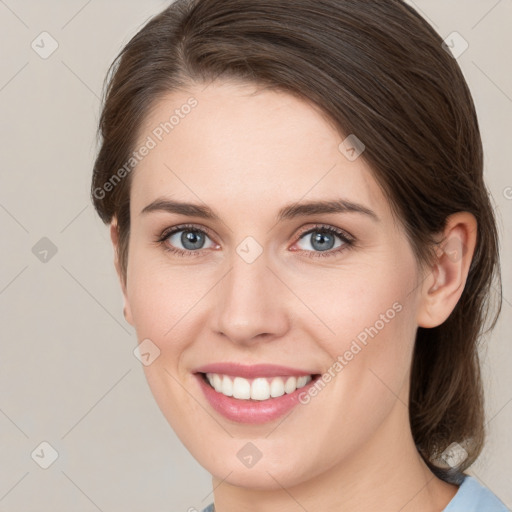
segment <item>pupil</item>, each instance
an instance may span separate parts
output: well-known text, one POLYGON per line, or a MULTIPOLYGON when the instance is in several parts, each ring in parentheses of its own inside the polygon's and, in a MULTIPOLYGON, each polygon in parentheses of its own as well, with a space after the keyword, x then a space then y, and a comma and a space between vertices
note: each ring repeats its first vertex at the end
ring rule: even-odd
POLYGON ((189 243, 192 244, 192 247, 188 247, 189 248, 195 249, 200 248, 202 240, 200 239, 202 238, 200 233, 191 231, 187 231, 189 232, 184 232, 182 235, 182 242, 185 247, 187 247, 187 245, 185 244, 189 243))
POLYGON ((327 250, 331 248, 332 248, 332 242, 331 244, 325 243, 327 239, 328 242, 330 238, 331 240, 329 241, 333 242, 333 238, 331 234, 321 233, 323 234, 318 233, 315 237, 314 235, 314 240, 313 247, 315 247, 315 242, 316 243, 320 243, 319 247, 315 248, 322 250, 327 250), (326 245, 330 245, 330 247, 326 247, 326 245))

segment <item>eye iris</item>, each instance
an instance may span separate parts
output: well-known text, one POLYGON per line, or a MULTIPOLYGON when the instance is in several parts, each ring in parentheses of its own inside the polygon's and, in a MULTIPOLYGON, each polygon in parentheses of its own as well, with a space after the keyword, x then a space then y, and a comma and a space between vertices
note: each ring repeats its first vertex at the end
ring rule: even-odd
POLYGON ((316 235, 312 235, 312 246, 316 249, 320 250, 321 251, 328 250, 332 248, 334 244, 334 236, 328 233, 317 232, 317 234, 316 235), (326 248, 325 243, 326 239, 328 240, 330 239, 331 244, 326 244, 330 246, 326 248), (319 247, 315 247, 316 242, 317 243, 321 243, 319 247))
POLYGON ((204 237, 201 233, 193 231, 184 231, 181 237, 181 241, 184 247, 188 249, 196 249, 201 248, 202 243, 204 243, 204 237), (187 243, 191 243, 192 247, 188 246, 187 248, 187 243))

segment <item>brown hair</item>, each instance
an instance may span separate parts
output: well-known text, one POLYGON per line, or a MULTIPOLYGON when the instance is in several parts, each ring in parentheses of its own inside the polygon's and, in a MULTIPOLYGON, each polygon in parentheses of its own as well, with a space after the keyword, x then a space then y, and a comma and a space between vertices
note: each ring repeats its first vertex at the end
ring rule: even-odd
POLYGON ((474 462, 483 448, 485 435, 483 398, 478 349, 489 310, 493 278, 497 278, 498 306, 490 327, 494 326, 501 307, 501 285, 495 219, 483 178, 483 150, 474 104, 461 70, 452 56, 442 48, 442 39, 415 10, 398 0, 177 0, 143 27, 125 47, 110 68, 100 126, 102 144, 94 166, 91 194, 96 209, 105 224, 117 219, 122 277, 126 283, 127 253, 130 225, 130 172, 113 183, 114 174, 129 160, 142 124, 150 109, 163 95, 194 82, 209 83, 217 78, 241 80, 288 92, 319 106, 344 134, 354 134, 367 146, 363 155, 388 198, 395 214, 404 226, 419 262, 430 262, 436 234, 442 232, 448 216, 461 210, 473 213, 478 223, 477 245, 461 299, 448 319, 435 329, 418 328, 412 364, 409 411, 412 432, 417 447, 425 462, 437 476, 451 483, 461 483, 462 471, 474 462), (455 441, 468 452, 468 457, 455 469, 441 463, 440 454, 455 441))

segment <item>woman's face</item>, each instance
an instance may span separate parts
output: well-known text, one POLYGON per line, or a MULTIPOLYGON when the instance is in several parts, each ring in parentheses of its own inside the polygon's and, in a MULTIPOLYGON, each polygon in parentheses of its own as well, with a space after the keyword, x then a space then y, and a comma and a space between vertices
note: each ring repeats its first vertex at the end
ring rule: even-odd
POLYGON ((410 434, 407 404, 410 364, 421 299, 419 291, 420 273, 404 231, 394 220, 387 200, 364 161, 345 140, 317 109, 289 94, 224 82, 208 86, 196 85, 184 92, 174 92, 158 103, 146 120, 138 145, 140 161, 133 173, 131 193, 131 228, 125 297, 128 321, 134 326, 144 355, 146 377, 160 409, 190 452, 212 474, 233 484, 260 489, 296 485, 365 453, 367 463, 381 463, 391 441, 410 434), (213 382, 230 394, 230 382, 239 396, 252 392, 255 399, 227 397, 207 385, 198 370, 222 375, 213 382), (327 201, 341 205, 337 212, 319 208, 303 209, 299 205, 327 201), (294 391, 294 376, 327 375, 294 391), (269 365, 247 373, 235 366, 204 369, 206 365, 269 365), (195 204, 195 208, 172 209, 170 202, 195 204), (182 231, 169 235, 169 228, 180 226, 182 231))

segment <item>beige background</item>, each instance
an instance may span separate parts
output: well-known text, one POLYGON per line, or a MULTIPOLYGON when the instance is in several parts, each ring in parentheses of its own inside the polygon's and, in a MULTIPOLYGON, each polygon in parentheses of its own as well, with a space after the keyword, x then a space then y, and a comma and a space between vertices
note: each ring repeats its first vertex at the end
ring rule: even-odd
MULTIPOLYGON (((212 500, 210 476, 184 449, 155 404, 133 350, 137 342, 132 328, 123 320, 121 295, 112 263, 112 252, 108 231, 96 215, 89 200, 91 170, 96 148, 95 133, 99 112, 103 78, 111 61, 147 18, 163 9, 168 2, 124 0, 0 0, 0 41, 3 53, 0 74, 0 139, 2 143, 0 182, 0 224, 2 240, 0 275, 1 344, 0 353, 0 512, 187 511, 190 506, 200 510, 212 500), (55 52, 44 59, 39 55, 51 49, 52 39, 59 45, 55 52), (39 465, 51 462, 52 448, 59 456, 46 470, 39 465)), ((501 319, 483 356, 490 438, 485 451, 470 473, 495 492, 508 506, 512 508, 512 381, 511 372, 512 290, 511 261, 512 175, 510 171, 512 122, 512 75, 510 66, 512 7, 511 0, 417 0, 413 2, 444 38, 457 30, 470 46, 458 59, 471 88, 477 106, 486 153, 487 182, 496 205, 502 237, 503 282, 505 299, 501 319)))

